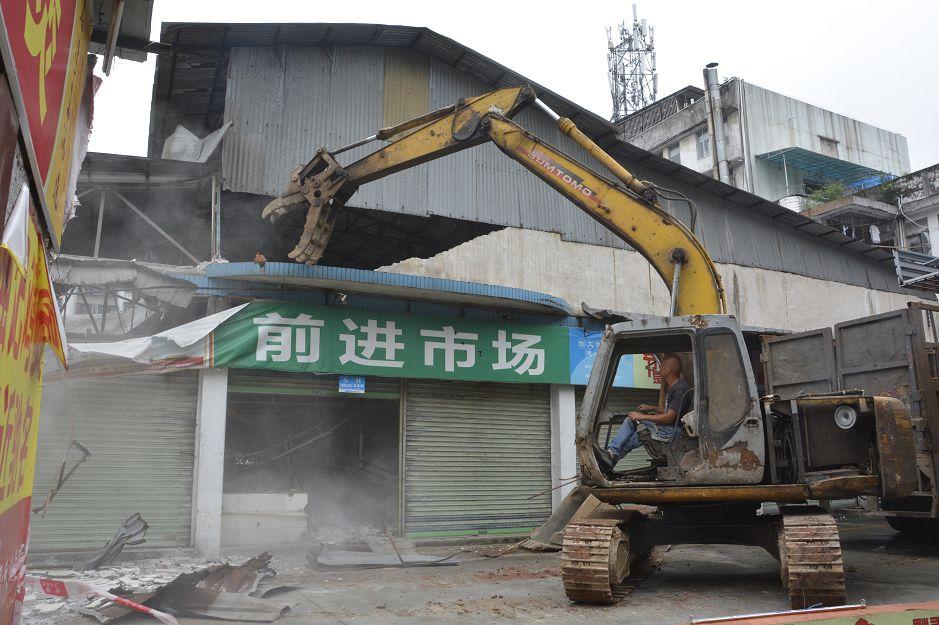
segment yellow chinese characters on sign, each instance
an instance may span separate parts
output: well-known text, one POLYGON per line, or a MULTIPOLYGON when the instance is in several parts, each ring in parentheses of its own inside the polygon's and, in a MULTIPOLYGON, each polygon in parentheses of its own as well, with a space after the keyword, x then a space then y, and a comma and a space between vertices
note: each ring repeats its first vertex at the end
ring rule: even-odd
POLYGON ((63 229, 67 203, 72 199, 67 197, 69 176, 71 169, 80 107, 85 88, 88 69, 86 59, 90 34, 90 24, 84 17, 86 12, 85 1, 78 1, 76 9, 69 55, 68 72, 66 76, 61 108, 58 118, 58 125, 48 170, 44 179, 44 193, 50 213, 50 228, 56 241, 60 240, 63 229))
POLYGON ((5 31, 2 40, 5 56, 11 57, 15 86, 14 93, 33 176, 41 182, 44 207, 43 219, 51 238, 56 246, 60 240, 69 201, 68 186, 79 113, 88 77, 87 53, 91 30, 88 0, 1 0, 0 5, 5 31))
POLYGON ((0 404, 2 408, 0 415, 0 537, 0 623, 15 622, 16 607, 21 599, 28 535, 30 506, 36 451, 41 392, 43 348, 46 342, 61 354, 62 345, 56 321, 55 300, 49 283, 43 243, 34 221, 30 219, 28 225, 28 260, 22 272, 6 249, 0 249, 0 404))

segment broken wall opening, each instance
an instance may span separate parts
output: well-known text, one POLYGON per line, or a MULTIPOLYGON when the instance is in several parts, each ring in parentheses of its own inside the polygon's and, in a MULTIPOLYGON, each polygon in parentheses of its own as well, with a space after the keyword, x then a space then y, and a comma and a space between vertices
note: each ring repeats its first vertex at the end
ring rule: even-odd
POLYGON ((287 544, 300 541, 341 542, 397 529, 399 477, 400 383, 395 379, 368 378, 364 392, 340 392, 339 376, 260 371, 234 370, 230 372, 226 435, 222 529, 223 546, 287 544))

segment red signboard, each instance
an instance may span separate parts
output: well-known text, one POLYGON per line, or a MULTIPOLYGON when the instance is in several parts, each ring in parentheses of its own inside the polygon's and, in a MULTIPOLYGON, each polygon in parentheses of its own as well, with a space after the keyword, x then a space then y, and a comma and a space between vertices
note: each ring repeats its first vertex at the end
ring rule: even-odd
POLYGON ((42 213, 47 230, 54 244, 58 247, 66 211, 68 179, 78 112, 87 75, 86 55, 90 36, 90 24, 87 18, 86 0, 0 0, 1 34, 3 59, 17 105, 23 133, 26 139, 30 168, 42 185, 41 198, 42 213))

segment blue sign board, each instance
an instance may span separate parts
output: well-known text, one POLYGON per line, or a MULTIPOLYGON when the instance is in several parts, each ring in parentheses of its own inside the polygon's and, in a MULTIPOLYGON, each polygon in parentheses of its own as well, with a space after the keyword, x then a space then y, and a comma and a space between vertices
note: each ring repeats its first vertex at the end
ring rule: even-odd
POLYGON ((339 375, 338 387, 339 393, 365 393, 365 376, 345 375, 339 375))

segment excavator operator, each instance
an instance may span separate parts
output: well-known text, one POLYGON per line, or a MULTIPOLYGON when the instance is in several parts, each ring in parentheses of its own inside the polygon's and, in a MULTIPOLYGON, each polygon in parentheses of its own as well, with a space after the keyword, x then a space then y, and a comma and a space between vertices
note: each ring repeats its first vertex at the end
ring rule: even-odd
POLYGON ((626 419, 606 449, 597 449, 597 455, 600 467, 605 473, 611 471, 619 461, 631 451, 642 446, 637 430, 641 424, 653 429, 660 438, 669 439, 675 437, 678 419, 689 409, 691 401, 690 387, 682 377, 682 360, 677 354, 669 353, 664 356, 660 363, 661 376, 667 388, 663 405, 658 406, 640 405, 637 411, 629 412, 626 419))

